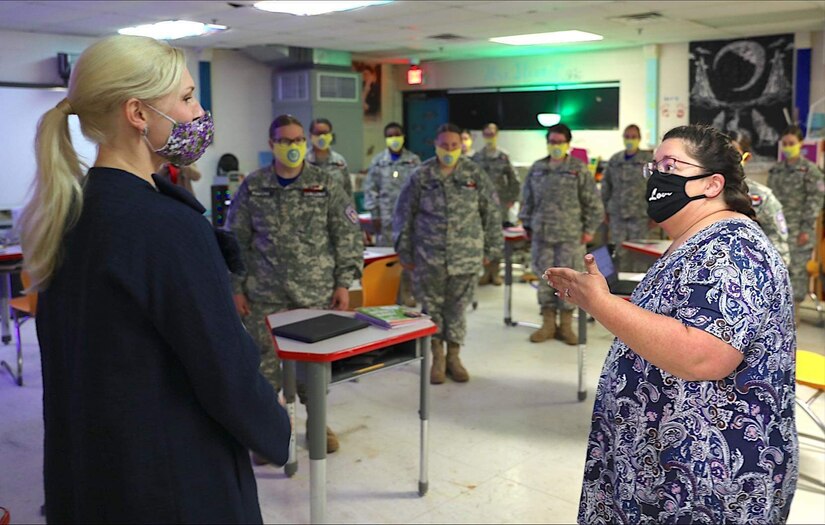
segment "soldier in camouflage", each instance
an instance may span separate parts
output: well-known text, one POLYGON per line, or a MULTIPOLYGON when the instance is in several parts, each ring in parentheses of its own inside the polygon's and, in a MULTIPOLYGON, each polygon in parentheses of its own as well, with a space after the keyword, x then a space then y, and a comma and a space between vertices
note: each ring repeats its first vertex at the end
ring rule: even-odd
MULTIPOLYGON (((763 231, 780 254, 786 266, 790 268, 791 262, 788 241, 788 231, 782 205, 769 187, 752 179, 746 179, 752 206, 763 231)), ((747 176, 747 163, 751 156, 751 139, 749 133, 744 129, 732 134, 733 144, 739 151, 742 156, 742 164, 747 176)))
MULTIPOLYGON (((494 123, 488 123, 482 131, 485 143, 484 148, 477 152, 472 158, 487 174, 491 180, 497 192, 501 204, 500 211, 503 223, 507 221, 509 210, 518 199, 520 188, 520 184, 508 155, 497 147, 498 126, 494 123)), ((479 285, 493 284, 497 286, 502 285, 502 280, 499 274, 500 259, 490 261, 485 267, 484 273, 479 281, 479 285)))
MULTIPOLYGON (((349 300, 348 289, 354 280, 360 277, 363 261, 363 248, 357 214, 350 195, 346 194, 338 179, 305 161, 306 141, 302 124, 292 116, 282 115, 274 120, 270 129, 270 143, 275 159, 272 165, 259 169, 246 177, 231 202, 227 224, 237 238, 246 270, 244 274, 232 276, 236 306, 261 352, 261 371, 277 390, 282 387, 281 369, 265 320, 267 315, 287 309, 308 308, 347 310, 349 300)), ((328 428, 328 451, 333 452, 339 446, 334 435, 328 428)))
POLYGON ((458 356, 464 340, 466 331, 465 309, 472 300, 478 270, 482 263, 500 257, 502 248, 501 223, 498 198, 487 175, 472 161, 461 155, 460 129, 452 124, 444 124, 438 128, 436 136, 436 157, 429 159, 414 171, 401 190, 393 219, 396 250, 404 267, 413 272, 414 287, 425 311, 439 328, 432 340, 433 361, 430 380, 434 384, 444 383, 446 373, 459 383, 470 379, 458 356), (446 359, 444 352, 444 341, 448 344, 446 359))
MULTIPOLYGON (((404 148, 404 130, 400 123, 391 122, 384 127, 384 132, 387 149, 376 155, 372 160, 363 184, 364 200, 364 208, 372 215, 374 231, 380 232, 376 244, 380 246, 391 246, 393 242, 393 213, 401 188, 415 168, 421 165, 420 157, 404 148)), ((411 277, 408 271, 403 271, 399 291, 399 302, 408 306, 416 306, 411 291, 411 277)))
POLYGON ((809 277, 807 270, 807 263, 811 258, 815 242, 816 221, 822 208, 825 194, 825 184, 822 173, 815 164, 804 158, 801 154, 803 134, 798 126, 791 126, 784 131, 781 140, 781 147, 785 158, 770 169, 767 183, 781 203, 787 224, 791 263, 789 268, 798 318, 798 307, 807 294, 809 277))
POLYGON ((347 195, 352 196, 352 183, 346 160, 342 155, 330 148, 333 140, 332 125, 328 119, 322 118, 315 118, 310 125, 310 140, 313 146, 306 154, 306 162, 320 168, 334 177, 341 183, 347 195))
POLYGON ((623 135, 625 149, 614 154, 610 159, 604 172, 601 188, 601 194, 605 210, 605 219, 608 224, 610 244, 616 260, 616 265, 619 271, 646 272, 650 266, 639 260, 625 257, 620 247, 622 242, 630 240, 647 238, 651 219, 647 218, 646 181, 642 174, 642 167, 653 159, 653 152, 639 149, 641 135, 640 128, 633 123, 625 128, 623 135))
MULTIPOLYGON (((592 241, 596 229, 603 220, 604 209, 593 178, 586 164, 568 154, 571 131, 566 125, 560 123, 550 127, 547 132, 548 156, 536 161, 531 167, 524 184, 519 215, 528 236, 532 242, 532 261, 535 274, 543 274, 546 268, 562 266, 582 270, 586 244, 592 241)), ((539 284, 538 297, 544 324, 529 337, 532 342, 541 342, 555 337, 571 345, 578 344, 578 338, 572 329, 572 316, 575 305, 555 296, 555 292, 543 279, 539 284), (560 323, 556 326, 556 315, 559 310, 560 323)))
POLYGON ((472 134, 470 130, 465 128, 461 130, 462 149, 461 147, 462 155, 472 159, 476 152, 473 148, 473 141, 472 134))

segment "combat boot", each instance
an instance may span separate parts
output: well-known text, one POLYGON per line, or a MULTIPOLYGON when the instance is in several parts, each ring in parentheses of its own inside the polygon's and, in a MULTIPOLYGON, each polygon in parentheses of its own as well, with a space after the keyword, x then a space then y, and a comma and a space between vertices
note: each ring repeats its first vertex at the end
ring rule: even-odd
POLYGON ((528 270, 524 270, 520 278, 521 282, 530 283, 538 280, 538 278, 532 271, 528 270))
POLYGON ((573 310, 561 310, 560 315, 560 323, 558 332, 556 334, 556 338, 564 342, 569 345, 576 345, 579 343, 577 334, 572 330, 572 324, 573 310))
POLYGON ((499 261, 496 260, 491 262, 488 266, 491 282, 495 286, 500 286, 504 283, 499 273, 499 261))
POLYGON ((490 270, 490 265, 484 265, 484 271, 483 275, 479 278, 478 285, 480 286, 489 285, 492 281, 492 276, 490 270))
MULTIPOLYGON (((326 445, 327 453, 333 453, 338 450, 340 445, 336 435, 327 425, 326 430, 326 445)), ((308 427, 307 425, 306 435, 307 443, 309 442, 309 436, 308 427)), ((254 461, 254 455, 253 458, 254 461)))
POLYGON ((469 374, 463 366, 459 357, 460 345, 456 343, 448 342, 447 347, 447 355, 446 366, 447 372, 454 381, 459 382, 465 382, 469 381, 469 374))
POLYGON ((530 341, 536 343, 545 341, 549 339, 553 339, 556 335, 557 330, 556 321, 556 314, 557 310, 552 308, 542 309, 543 325, 530 336, 530 341))
POLYGON ((444 350, 444 341, 433 338, 431 341, 431 348, 433 360, 430 375, 430 384, 441 384, 445 382, 446 362, 444 350))

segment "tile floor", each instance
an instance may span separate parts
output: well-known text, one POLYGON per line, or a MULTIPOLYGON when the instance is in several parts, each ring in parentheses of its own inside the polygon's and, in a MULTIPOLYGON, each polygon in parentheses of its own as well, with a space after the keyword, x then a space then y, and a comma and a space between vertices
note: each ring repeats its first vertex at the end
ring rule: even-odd
MULTIPOLYGON (((573 523, 576 515, 590 413, 598 374, 612 337, 598 324, 590 322, 586 357, 588 396, 584 403, 576 401, 576 350, 557 342, 533 344, 528 341, 529 328, 503 326, 502 287, 487 286, 477 289, 478 309, 468 313, 469 334, 463 359, 473 379, 466 384, 449 383, 432 387, 430 489, 425 498, 418 498, 418 365, 409 365, 332 387, 329 398, 329 422, 341 439, 341 449, 328 458, 328 520, 344 523, 573 523)), ((42 420, 40 367, 33 322, 24 326, 26 386, 15 387, 5 374, 0 377, 0 505, 10 509, 13 523, 44 523, 39 509, 42 502, 42 420)), ((309 467, 303 440, 305 413, 301 407, 298 414, 299 472, 288 480, 281 469, 269 466, 255 467, 264 519, 268 523, 305 523, 309 521, 309 467)), ((802 436, 801 477, 789 519, 793 523, 825 523, 825 444, 802 436)), ((535 294, 528 284, 516 284, 514 295, 514 319, 538 321, 535 294)), ((800 331, 800 347, 825 352, 825 329, 804 322, 800 331)), ((822 435, 800 410, 797 423, 801 434, 822 435)), ((0 356, 7 360, 12 357, 12 346, 0 347, 0 356)), ((815 407, 825 419, 825 399, 820 399, 815 407)), ((816 314, 805 310, 803 318, 816 321, 816 314)), ((810 392, 800 386, 800 394, 810 392)))

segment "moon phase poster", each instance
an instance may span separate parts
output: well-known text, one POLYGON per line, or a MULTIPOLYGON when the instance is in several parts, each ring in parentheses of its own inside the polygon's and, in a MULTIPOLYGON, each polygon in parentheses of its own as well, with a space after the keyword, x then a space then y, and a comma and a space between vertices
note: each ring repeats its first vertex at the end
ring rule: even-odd
POLYGON ((794 43, 794 34, 731 40, 690 42, 690 123, 708 124, 728 133, 743 129, 751 135, 753 154, 757 157, 776 159, 778 141, 782 131, 788 124, 785 112, 792 118, 792 82, 794 43))

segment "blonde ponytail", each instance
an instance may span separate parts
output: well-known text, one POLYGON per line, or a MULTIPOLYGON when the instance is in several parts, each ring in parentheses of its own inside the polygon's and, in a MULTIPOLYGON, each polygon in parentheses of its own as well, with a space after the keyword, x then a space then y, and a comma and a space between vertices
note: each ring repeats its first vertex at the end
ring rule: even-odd
POLYGON ((37 169, 32 196, 21 214, 21 241, 26 267, 32 278, 31 290, 44 290, 59 265, 63 238, 79 219, 83 206, 82 185, 87 167, 80 162, 72 144, 68 122, 69 114, 77 114, 83 135, 95 144, 105 144, 111 137, 118 118, 123 118, 117 109, 130 98, 151 101, 169 94, 179 86, 185 69, 185 56, 181 50, 147 37, 117 35, 97 41, 83 52, 74 67, 70 78, 67 98, 43 115, 38 125, 35 143, 37 169))
POLYGON ((76 222, 82 205, 81 181, 86 167, 81 164, 71 142, 68 120, 71 106, 65 98, 58 106, 46 112, 38 123, 35 145, 37 172, 32 196, 22 212, 21 238, 26 267, 32 278, 31 290, 41 289, 58 264, 60 243, 66 230, 76 222))

